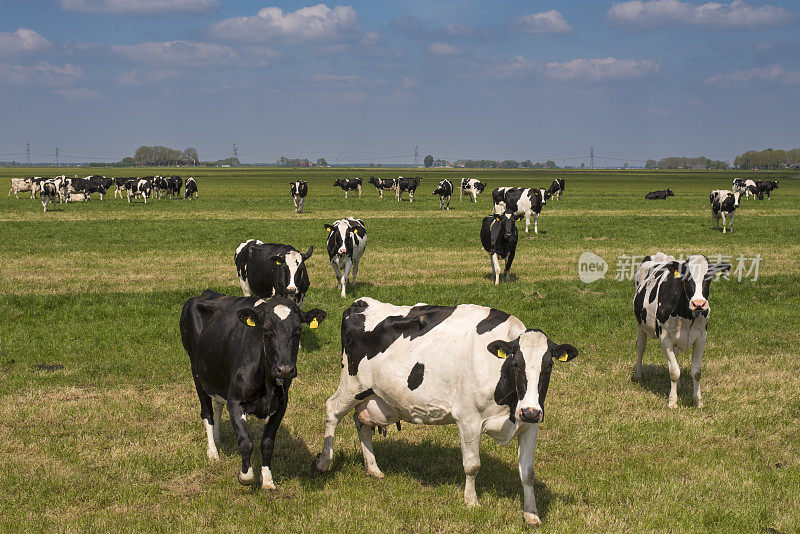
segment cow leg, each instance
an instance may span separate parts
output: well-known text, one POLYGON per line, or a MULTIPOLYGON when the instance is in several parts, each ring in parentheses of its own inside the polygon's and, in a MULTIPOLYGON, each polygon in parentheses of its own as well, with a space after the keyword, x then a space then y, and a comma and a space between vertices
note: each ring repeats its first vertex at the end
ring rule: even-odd
POLYGON ((662 341, 662 350, 667 360, 668 367, 671 381, 670 391, 668 403, 669 408, 673 409, 677 408, 677 392, 680 375, 680 368, 676 356, 674 346, 665 341, 662 341))
POLYGON ((519 436, 518 441, 519 446, 518 451, 518 457, 519 471, 523 489, 523 514, 525 522, 530 525, 537 525, 541 524, 536 503, 534 488, 535 475, 534 468, 534 456, 537 440, 538 428, 538 424, 534 424, 526 431, 519 436))
POLYGON ((357 260, 353 259, 351 285, 355 285, 356 281, 356 277, 360 260, 360 258, 357 260))
POLYGON ((214 431, 215 427, 214 422, 214 410, 212 406, 212 399, 202 388, 195 378, 195 384, 200 403, 201 411, 201 417, 207 438, 207 457, 212 461, 219 461, 219 456, 214 436, 214 431))
POLYGON ((274 490, 277 489, 272 479, 271 468, 272 457, 274 450, 274 443, 276 434, 279 426, 285 413, 288 402, 288 394, 284 391, 278 409, 269 418, 268 422, 265 426, 262 437, 261 445, 262 461, 262 476, 261 489, 274 490))
POLYGON ((358 185, 357 189, 358 191, 359 198, 363 197, 362 196, 362 189, 361 185, 358 185))
POLYGON ((447 200, 447 210, 449 211, 450 209, 449 205, 450 201, 450 197, 448 195, 447 200))
POLYGON ((722 226, 723 234, 727 233, 726 232, 726 227, 727 221, 726 223, 725 211, 721 212, 722 222, 722 226))
POLYGON ((373 449, 372 437, 374 432, 374 427, 359 422, 357 418, 355 422, 359 438, 366 471, 366 475, 376 478, 384 478, 384 475, 379 468, 376 461, 373 449))
POLYGON ((481 429, 480 425, 464 424, 458 424, 462 453, 462 461, 466 476, 464 495, 465 502, 468 507, 471 507, 479 505, 475 487, 475 478, 480 468, 480 458, 479 453, 481 429))
POLYGON ((331 263, 337 282, 337 287, 341 289, 342 287, 342 281, 341 272, 338 265, 335 261, 332 260, 331 263))
POLYGON ((225 405, 224 403, 216 400, 212 398, 213 404, 213 415, 214 419, 213 428, 213 439, 215 444, 219 446, 221 439, 221 421, 223 409, 225 405))
POLYGON ((706 334, 702 333, 697 339, 693 345, 692 356, 691 373, 693 384, 693 400, 695 405, 699 408, 703 407, 702 397, 700 389, 701 367, 701 361, 706 342, 706 334))
POLYGON ((638 333, 636 342, 637 354, 637 360, 634 375, 637 381, 641 381, 642 377, 642 358, 646 347, 647 339, 647 335, 643 327, 640 325, 638 329, 638 333))
POLYGON ((539 213, 535 213, 534 216, 534 223, 535 233, 538 234, 538 223, 539 213))
POLYGON ((409 190, 410 203, 411 202, 413 202, 414 192, 414 190, 409 190))
POLYGON ((256 481, 251 464, 252 446, 252 442, 250 437, 245 413, 240 403, 228 401, 228 410, 233 427, 236 434, 239 451, 242 459, 241 471, 237 475, 238 481, 243 485, 249 485, 256 481))
POLYGON ((463 201, 463 188, 460 188, 460 193, 459 200, 460 202, 463 201))
POLYGON ((734 230, 733 227, 733 220, 735 212, 731 212, 729 216, 729 229, 732 234, 734 230))
MULTIPOLYGON (((316 458, 312 467, 317 471, 323 472, 329 470, 333 457, 333 449, 335 429, 342 418, 360 402, 356 397, 359 391, 346 391, 347 388, 343 389, 341 382, 339 388, 325 403, 326 420, 325 425, 325 434, 322 452, 316 458)), ((358 386, 353 379, 350 384, 358 386)))
MULTIPOLYGON (((515 250, 512 250, 505 261, 505 281, 509 281, 510 274, 510 270, 515 256, 515 250)), ((499 261, 498 266, 499 268, 499 261)))
POLYGON ((492 276, 495 285, 499 285, 499 277, 500 269, 499 262, 498 258, 496 254, 491 254, 489 260, 490 258, 490 264, 492 271, 492 276))
POLYGON ((341 297, 344 298, 346 297, 346 287, 351 270, 353 266, 353 261, 347 261, 344 266, 342 274, 341 283, 341 297))
POLYGON ((525 228, 525 232, 528 233, 529 233, 530 222, 531 214, 530 212, 526 212, 525 215, 525 223, 526 221, 525 228))

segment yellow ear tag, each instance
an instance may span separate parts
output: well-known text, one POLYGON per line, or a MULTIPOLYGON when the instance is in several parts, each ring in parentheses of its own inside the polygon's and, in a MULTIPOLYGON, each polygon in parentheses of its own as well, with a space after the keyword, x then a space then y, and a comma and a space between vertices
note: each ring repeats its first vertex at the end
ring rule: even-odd
POLYGON ((312 329, 317 329, 319 325, 318 321, 315 317, 309 324, 309 327, 312 329))
POLYGON ((677 270, 674 271, 674 276, 676 277, 680 277, 680 272, 677 270))
POLYGON ((566 362, 568 359, 568 354, 565 354, 560 357, 559 356, 559 361, 566 362))
POLYGON ((498 350, 497 355, 497 357, 503 359, 507 358, 507 356, 506 352, 502 350, 498 350))
POLYGON ((275 261, 276 265, 280 265, 282 263, 278 260, 275 261))
POLYGON ((253 327, 256 325, 253 319, 249 317, 246 320, 246 325, 252 327, 253 327))

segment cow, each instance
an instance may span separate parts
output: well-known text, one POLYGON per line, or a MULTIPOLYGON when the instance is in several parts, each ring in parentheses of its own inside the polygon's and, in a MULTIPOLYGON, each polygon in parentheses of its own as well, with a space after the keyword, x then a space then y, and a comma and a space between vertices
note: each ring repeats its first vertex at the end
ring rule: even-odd
POLYGON ((722 220, 722 228, 723 234, 726 233, 726 215, 728 219, 729 230, 733 233, 733 217, 736 209, 739 205, 740 193, 727 190, 713 190, 710 196, 710 201, 712 213, 713 228, 718 229, 720 217, 722 220))
POLYGON ((190 358, 192 373, 200 403, 200 414, 207 437, 207 457, 212 461, 218 461, 222 407, 226 404, 237 440, 242 462, 237 478, 242 485, 250 485, 257 482, 251 464, 252 445, 246 416, 251 415, 265 422, 261 445, 262 463, 260 488, 275 490, 271 469, 276 432, 286 411, 291 380, 297 376, 296 366, 303 323, 314 329, 325 319, 326 313, 318 308, 304 312, 293 301, 280 296, 265 300, 254 297, 233 297, 206 290, 199 296, 188 299, 183 306, 179 323, 182 343, 190 358))
POLYGON ((450 180, 445 179, 440 181, 436 189, 433 193, 433 195, 440 195, 440 209, 444 211, 446 203, 446 208, 449 212, 449 207, 450 199, 452 195, 453 191, 453 186, 450 180))
POLYGON ((342 354, 340 380, 337 391, 325 402, 325 434, 322 452, 316 458, 311 469, 326 472, 332 463, 335 430, 340 420, 353 409, 367 476, 384 477, 376 462, 372 444, 373 429, 402 421, 418 424, 455 424, 458 428, 466 479, 463 498, 468 506, 479 505, 475 487, 475 478, 480 467, 480 437, 485 432, 502 446, 517 438, 519 443, 519 471, 523 488, 523 509, 525 521, 530 524, 540 524, 534 491, 534 457, 539 423, 544 420, 544 406, 554 360, 569 361, 578 356, 577 348, 569 344, 557 345, 540 330, 529 329, 517 318, 499 310, 476 305, 438 306, 423 304, 396 306, 365 297, 355 301, 342 315, 342 354))
POLYGON ((649 200, 660 199, 664 200, 671 196, 675 196, 671 189, 667 189, 665 190, 654 191, 645 195, 644 199, 651 199, 649 200))
POLYGON ((401 201, 403 191, 409 191, 410 202, 413 202, 413 198, 415 190, 420 184, 423 178, 419 177, 405 177, 399 176, 396 180, 396 197, 397 201, 401 201))
POLYGON ((768 200, 771 200, 771 193, 774 189, 778 188, 778 181, 767 181, 759 180, 755 182, 758 195, 760 200, 763 200, 763 196, 766 192, 768 200))
POLYGON ((560 200, 560 196, 565 189, 565 179, 554 179, 547 191, 547 198, 555 197, 556 200, 560 200))
POLYGON ((485 184, 476 179, 472 178, 464 178, 461 180, 460 197, 460 201, 462 200, 464 192, 467 192, 471 197, 471 202, 477 202, 477 195, 483 192, 485 188, 485 184))
POLYGON ((313 254, 313 245, 304 255, 290 245, 271 243, 264 243, 258 240, 250 239, 238 246, 234 256, 234 260, 239 280, 244 296, 255 295, 264 298, 278 295, 293 299, 302 309, 305 295, 310 285, 305 263, 313 254))
POLYGON ((67 193, 69 197, 77 193, 84 193, 84 195, 90 198, 92 193, 96 192, 100 193, 101 201, 106 193, 106 189, 103 185, 105 180, 102 182, 98 181, 96 182, 88 178, 83 179, 75 177, 75 178, 66 178, 67 186, 67 193))
POLYGON ((735 191, 741 192, 745 194, 745 198, 748 199, 751 197, 758 197, 758 188, 755 181, 749 179, 745 179, 742 190, 741 181, 737 188, 734 188, 734 192, 735 191))
POLYGON ((81 191, 82 192, 78 192, 69 194, 69 201, 74 202, 87 201, 91 199, 91 194, 81 191))
POLYGON ((114 195, 115 199, 119 194, 119 198, 123 198, 123 193, 126 189, 125 184, 130 181, 138 180, 137 178, 129 177, 117 177, 113 179, 113 185, 116 185, 114 195))
POLYGON ((132 180, 125 184, 128 202, 131 203, 131 199, 140 196, 144 199, 145 205, 151 194, 153 186, 151 180, 144 178, 132 180))
POLYGON ((677 407, 677 392, 680 370, 676 355, 678 351, 686 353, 692 347, 691 373, 693 384, 693 401, 698 408, 703 406, 700 389, 701 361, 706 342, 710 311, 709 300, 710 283, 714 276, 729 270, 731 264, 709 264, 708 258, 702 255, 692 255, 685 261, 678 261, 673 257, 659 252, 643 259, 636 274, 633 307, 638 326, 635 378, 640 381, 642 376, 642 359, 647 340, 651 338, 658 338, 667 361, 671 383, 668 406, 673 409, 677 407))
POLYGON ((397 179, 384 179, 376 178, 373 176, 369 178, 369 183, 373 184, 379 194, 379 196, 382 200, 382 195, 384 191, 390 191, 395 189, 396 185, 397 179))
POLYGON ((337 220, 331 225, 325 223, 324 228, 328 231, 327 246, 327 252, 337 280, 337 286, 341 291, 341 297, 346 298, 346 285, 352 268, 352 285, 355 284, 359 263, 365 249, 367 241, 367 235, 364 220, 351 218, 337 220))
POLYGON ((32 178, 12 178, 10 182, 10 189, 8 195, 8 199, 13 194, 18 200, 18 193, 31 191, 31 199, 35 199, 35 195, 39 188, 39 183, 34 181, 32 178))
POLYGON ((345 193, 345 198, 347 198, 349 190, 355 190, 358 192, 359 198, 361 198, 362 188, 362 179, 359 177, 355 178, 341 178, 334 181, 333 187, 340 187, 345 193))
POLYGON ((48 180, 41 183, 41 189, 40 196, 43 207, 43 211, 47 212, 47 204, 50 202, 55 202, 56 198, 66 198, 66 184, 62 178, 55 178, 57 179, 48 180))
POLYGON ((542 188, 537 189, 531 188, 502 187, 495 189, 492 193, 495 214, 501 214, 508 210, 512 211, 516 214, 524 215, 526 223, 524 232, 529 233, 531 214, 534 218, 534 230, 538 235, 538 219, 542 209, 549 197, 547 191, 542 188))
POLYGON ((166 178, 157 174, 156 176, 152 177, 152 190, 155 197, 160 199, 165 197, 169 186, 166 178))
POLYGON ((198 198, 198 188, 196 180, 192 177, 189 177, 186 181, 184 189, 184 199, 188 198, 190 201, 194 198, 198 198))
POLYGON ((305 199, 308 193, 308 186, 306 181, 294 181, 290 183, 290 191, 295 207, 296 213, 302 213, 305 199))
POLYGON ((516 222, 522 219, 522 215, 518 215, 511 211, 507 211, 501 214, 496 214, 485 217, 482 222, 480 237, 483 248, 489 255, 490 263, 495 286, 499 284, 500 270, 499 259, 505 259, 505 278, 508 282, 510 269, 514 260, 518 237, 516 222))
POLYGON ((732 181, 732 190, 735 192, 746 193, 747 186, 746 183, 747 180, 742 178, 734 178, 732 181))
MULTIPOLYGON (((102 189, 107 191, 114 183, 113 179, 104 176, 98 175, 91 175, 84 178, 92 182, 92 183, 102 187, 102 189)), ((101 199, 102 201, 102 194, 101 199)))
POLYGON ((182 177, 175 175, 166 178, 167 186, 167 195, 174 199, 178 197, 180 193, 180 190, 183 184, 182 177))

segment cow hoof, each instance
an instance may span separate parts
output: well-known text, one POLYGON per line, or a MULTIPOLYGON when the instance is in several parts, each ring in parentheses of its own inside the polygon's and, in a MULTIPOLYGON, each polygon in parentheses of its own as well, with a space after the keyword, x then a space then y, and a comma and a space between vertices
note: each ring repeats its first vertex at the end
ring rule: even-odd
POLYGON ((263 490, 274 491, 277 489, 274 483, 272 482, 266 482, 262 483, 261 488, 263 490))
POLYGON ((311 470, 312 474, 316 474, 326 472, 329 468, 324 468, 319 465, 319 462, 322 456, 322 453, 318 453, 314 460, 312 462, 311 470))
POLYGON ((379 470, 366 470, 365 472, 367 476, 369 476, 378 479, 383 479, 385 475, 379 470))
POLYGON ((526 523, 531 526, 537 526, 542 524, 542 522, 536 513, 524 512, 524 519, 526 523))
POLYGON ((677 409, 678 407, 677 400, 670 400, 668 404, 669 409, 677 409))
POLYGON ((702 400, 700 399, 696 399, 695 398, 694 403, 696 407, 702 409, 704 406, 704 404, 702 400))
POLYGON ((215 450, 207 450, 207 456, 210 461, 214 462, 218 462, 220 459, 218 452, 215 450))
POLYGON ((247 472, 239 472, 237 477, 240 484, 247 486, 251 485, 254 481, 255 477, 251 466, 247 472))

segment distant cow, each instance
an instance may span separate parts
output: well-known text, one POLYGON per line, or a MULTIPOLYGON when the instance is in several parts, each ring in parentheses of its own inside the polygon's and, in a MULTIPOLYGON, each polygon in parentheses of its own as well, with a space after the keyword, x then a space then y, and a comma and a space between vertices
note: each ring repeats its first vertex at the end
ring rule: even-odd
POLYGON ((296 213, 302 213, 305 199, 308 193, 308 186, 306 181, 299 181, 290 182, 290 191, 295 207, 296 213))
POLYGON ((562 193, 565 189, 565 179, 555 179, 547 190, 547 198, 553 197, 557 200, 559 200, 562 193))
POLYGON ((113 179, 100 175, 91 175, 84 178, 90 181, 94 184, 101 187, 106 192, 114 183, 113 179))
POLYGON ((82 191, 81 192, 73 193, 69 195, 69 201, 72 202, 76 202, 87 201, 91 199, 91 195, 82 191))
POLYGON ((346 298, 346 285, 352 268, 352 282, 354 286, 360 260, 366 247, 367 235, 364 220, 351 218, 336 221, 331 225, 327 224, 323 225, 328 232, 327 245, 327 250, 341 293, 342 298, 346 298))
POLYGON ((55 202, 56 198, 62 199, 66 199, 67 194, 66 191, 66 184, 64 178, 58 177, 51 180, 47 180, 41 183, 41 191, 40 195, 44 212, 47 212, 47 204, 51 202, 55 202))
POLYGON ((182 177, 175 175, 166 178, 167 185, 167 189, 166 194, 174 199, 179 197, 180 191, 183 184, 182 177))
POLYGON ((449 207, 450 199, 452 195, 453 191, 453 186, 450 180, 445 179, 440 181, 436 189, 433 193, 433 195, 440 195, 440 209, 444 210, 446 204, 446 208, 449 212, 449 207))
POLYGON ((10 182, 10 188, 8 198, 13 194, 18 200, 18 193, 31 191, 31 199, 35 199, 35 195, 38 190, 38 183, 33 181, 31 178, 12 178, 10 182))
POLYGON ((218 462, 222 408, 226 404, 243 462, 237 478, 242 485, 255 484, 256 478, 251 465, 252 445, 247 423, 248 414, 266 422, 261 442, 262 467, 260 485, 262 489, 275 490, 271 467, 276 433, 287 408, 289 387, 297 372, 296 366, 303 323, 315 329, 327 314, 317 308, 304 313, 292 300, 276 296, 267 301, 253 297, 231 297, 207 290, 199 296, 191 298, 184 303, 179 323, 182 343, 190 359, 192 373, 200 403, 200 414, 207 436, 207 458, 218 462))
POLYGON ((502 187, 496 189, 492 192, 492 196, 494 204, 494 213, 501 214, 508 210, 520 215, 524 215, 526 223, 524 232, 529 233, 531 215, 534 219, 534 231, 538 234, 538 219, 542 209, 545 204, 548 197, 547 191, 542 188, 537 189, 531 188, 502 187))
POLYGON ((198 198, 198 188, 196 180, 192 176, 186 180, 184 191, 184 199, 188 198, 190 201, 194 198, 198 198))
POLYGON ((464 178, 461 180, 460 195, 460 201, 462 200, 464 192, 467 192, 471 197, 471 202, 477 202, 477 195, 484 191, 485 185, 477 179, 471 178, 464 178))
POLYGON ((116 199, 119 194, 119 198, 124 198, 123 192, 126 192, 125 184, 130 181, 138 180, 138 178, 130 177, 117 177, 113 179, 113 185, 115 185, 115 189, 114 196, 116 199))
POLYGON ((568 362, 578 356, 577 349, 569 344, 557 345, 540 330, 529 329, 517 318, 499 310, 476 305, 438 306, 424 304, 397 306, 362 297, 343 312, 341 329, 342 354, 340 380, 337 390, 325 403, 325 434, 322 452, 315 459, 313 469, 326 472, 332 463, 335 430, 339 422, 353 409, 367 476, 383 478, 373 453, 372 437, 374 429, 403 421, 418 424, 456 424, 459 433, 465 474, 464 501, 469 506, 479 505, 474 479, 479 471, 481 434, 487 434, 504 446, 517 437, 519 444, 519 472, 523 488, 523 515, 526 523, 540 524, 534 490, 534 457, 539 423, 544 419, 544 408, 554 361, 568 362))
POLYGON ((677 352, 687 352, 692 347, 691 373, 693 384, 693 399, 696 406, 703 407, 700 389, 701 359, 706 343, 710 308, 709 303, 710 283, 716 274, 729 270, 731 266, 727 264, 711 265, 704 255, 692 255, 685 261, 678 261, 673 257, 660 252, 644 258, 638 269, 635 280, 634 314, 638 324, 637 348, 636 379, 642 380, 642 358, 648 338, 658 338, 668 364, 671 386, 668 402, 669 408, 677 408, 677 391, 680 374, 680 367, 677 360, 677 352))
POLYGON ((131 180, 125 184, 128 202, 131 203, 131 199, 133 199, 140 195, 144 200, 145 205, 150 196, 152 191, 152 182, 146 178, 140 178, 142 179, 131 180))
POLYGON ((348 178, 334 180, 334 187, 340 187, 345 193, 345 198, 348 198, 348 191, 354 190, 358 192, 359 198, 361 198, 362 188, 362 179, 359 177, 350 179, 348 178))
POLYGON ((384 191, 389 191, 393 190, 396 186, 396 179, 384 179, 376 178, 373 176, 369 178, 369 183, 373 184, 378 192, 381 199, 384 191))
POLYGON ((671 189, 665 189, 667 190, 662 190, 651 192, 645 195, 645 199, 667 199, 668 196, 675 196, 671 189))
POLYGON ((714 229, 718 229, 720 217, 722 220, 722 226, 723 234, 726 233, 726 216, 728 219, 729 230, 733 233, 733 217, 736 209, 739 205, 740 193, 727 190, 713 190, 710 196, 710 200, 714 229))
POLYGON ((415 190, 420 184, 423 179, 420 177, 403 177, 401 176, 396 179, 396 197, 397 201, 401 201, 403 191, 408 191, 410 199, 412 203, 415 190))
POLYGON ((774 189, 778 188, 778 181, 768 181, 758 180, 756 182, 756 186, 757 194, 761 196, 759 198, 763 200, 763 196, 766 192, 767 198, 771 200, 771 193, 774 189))
POLYGON ((268 298, 272 296, 284 296, 292 299, 302 308, 305 295, 310 285, 305 263, 313 254, 313 245, 304 255, 289 245, 270 243, 264 243, 258 240, 251 239, 237 246, 234 258, 237 273, 244 296, 255 295, 264 298, 268 298))
POLYGON ((158 175, 153 177, 151 184, 152 184, 152 191, 155 197, 160 199, 164 197, 168 190, 168 183, 166 178, 162 176, 158 175))
POLYGON ((489 256, 495 286, 499 284, 500 272, 499 259, 505 259, 504 277, 508 282, 510 269, 514 260, 518 237, 518 233, 515 223, 522 219, 522 215, 516 215, 511 211, 507 211, 501 214, 494 214, 483 219, 480 235, 482 246, 489 256))
MULTIPOLYGON (((92 193, 99 192, 102 201, 107 189, 102 185, 108 182, 104 181, 94 181, 88 178, 80 179, 82 178, 67 178, 67 193, 70 197, 76 193, 84 193, 84 195, 90 198, 92 193)), ((97 177, 101 179, 105 177, 97 177)))

